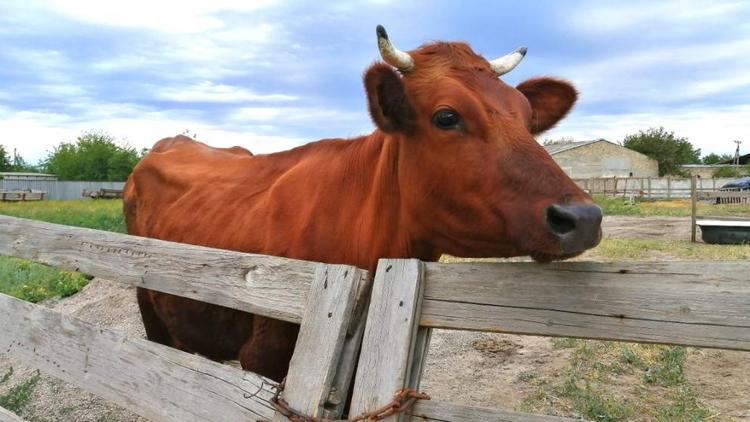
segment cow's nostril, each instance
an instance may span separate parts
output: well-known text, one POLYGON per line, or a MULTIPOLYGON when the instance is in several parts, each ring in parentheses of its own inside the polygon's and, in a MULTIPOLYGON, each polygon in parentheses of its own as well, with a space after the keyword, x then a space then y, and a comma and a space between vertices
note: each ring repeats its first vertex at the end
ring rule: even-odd
POLYGON ((564 235, 573 231, 576 229, 576 217, 558 205, 552 205, 547 208, 547 215, 546 215, 548 227, 557 235, 564 235))

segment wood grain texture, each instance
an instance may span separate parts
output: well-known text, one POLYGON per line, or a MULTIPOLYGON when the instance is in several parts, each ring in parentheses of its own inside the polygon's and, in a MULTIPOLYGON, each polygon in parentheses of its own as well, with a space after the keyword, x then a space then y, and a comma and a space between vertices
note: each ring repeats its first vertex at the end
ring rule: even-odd
POLYGON ((429 421, 452 422, 474 422, 478 421, 487 422, 551 422, 580 421, 580 419, 573 419, 542 415, 537 415, 504 410, 499 409, 459 405, 450 403, 429 401, 418 401, 409 413, 411 422, 425 422, 429 421))
POLYGON ((0 422, 24 422, 24 420, 14 413, 2 407, 0 407, 0 422))
POLYGON ((273 383, 253 373, 227 366, 190 354, 141 339, 131 339, 115 331, 102 328, 8 296, 0 294, 0 351, 44 372, 76 385, 151 420, 158 421, 230 421, 270 419, 275 412, 268 402, 273 395, 273 383))
MULTIPOLYGON (((414 354, 422 293, 423 263, 417 260, 402 260, 380 259, 373 284, 373 288, 355 382, 350 410, 350 414, 357 415, 377 409, 390 402, 397 390, 404 388, 409 381, 414 354)), ((383 420, 388 421, 397 421, 397 415, 383 420)))
POLYGON ((425 292, 420 324, 424 326, 456 329, 674 344, 742 350, 750 350, 750 281, 750 262, 692 262, 655 262, 603 263, 581 262, 543 264, 529 263, 476 264, 426 264, 425 292))
MULTIPOLYGON (((308 299, 282 397, 294 409, 307 416, 321 417, 325 411, 324 407, 332 387, 345 339, 352 317, 358 290, 363 274, 356 267, 340 265, 328 265, 320 264, 317 269, 308 299)), ((275 422, 288 421, 286 417, 277 412, 274 418, 275 422)))
POLYGON ((291 322, 299 323, 317 263, 202 247, 89 229, 65 226, 0 215, 0 255, 14 256, 126 283, 291 322))

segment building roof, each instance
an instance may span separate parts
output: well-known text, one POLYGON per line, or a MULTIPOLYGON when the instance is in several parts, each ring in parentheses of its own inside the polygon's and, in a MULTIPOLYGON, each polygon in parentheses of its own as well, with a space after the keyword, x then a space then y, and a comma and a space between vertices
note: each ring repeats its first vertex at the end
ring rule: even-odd
POLYGON ((58 177, 54 174, 37 173, 31 172, 0 172, 0 175, 5 176, 31 177, 58 177))
MULTIPOLYGON (((750 163, 750 153, 747 154, 741 155, 740 155, 739 159, 739 163, 742 165, 750 163)), ((731 158, 733 159, 723 161, 716 164, 733 164, 734 162, 734 158, 731 158)))
POLYGON ((603 139, 596 139, 598 140, 582 141, 570 142, 566 142, 552 143, 544 146, 544 147, 550 155, 556 154, 576 148, 586 145, 601 141, 609 142, 603 139))

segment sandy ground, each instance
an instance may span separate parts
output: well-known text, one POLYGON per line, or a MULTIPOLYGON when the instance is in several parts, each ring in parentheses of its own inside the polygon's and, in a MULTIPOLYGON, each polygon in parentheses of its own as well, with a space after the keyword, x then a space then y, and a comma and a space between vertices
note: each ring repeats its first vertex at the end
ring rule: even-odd
MULTIPOLYGON (((476 405, 514 409, 535 390, 535 386, 523 376, 532 373, 537 377, 558 372, 568 364, 571 349, 555 349, 548 338, 528 336, 434 330, 422 388, 437 400, 476 405)), ((712 420, 750 420, 750 353, 714 350, 698 350, 689 355, 685 368, 686 376, 698 393, 700 401, 712 410, 712 420)), ((75 387, 42 374, 29 405, 22 412, 21 417, 38 422, 55 421, 109 422, 142 421, 139 417, 75 387)), ((134 289, 115 282, 95 279, 81 292, 69 298, 48 302, 43 305, 95 324, 123 331, 133 337, 143 337, 144 333, 136 306, 134 289)), ((689 239, 689 218, 670 218, 606 217, 604 225, 607 236, 689 239)), ((0 354, 0 377, 13 367, 11 378, 0 386, 0 394, 32 376, 36 371, 0 354)))

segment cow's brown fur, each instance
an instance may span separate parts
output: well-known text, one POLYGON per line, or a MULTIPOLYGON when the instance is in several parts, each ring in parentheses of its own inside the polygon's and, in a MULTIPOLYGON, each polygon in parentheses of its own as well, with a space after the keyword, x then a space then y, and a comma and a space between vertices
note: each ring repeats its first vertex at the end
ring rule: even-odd
MULTIPOLYGON (((364 78, 371 115, 377 127, 373 134, 349 140, 328 139, 276 154, 254 155, 242 148, 216 149, 182 136, 160 140, 136 167, 125 188, 125 212, 129 234, 213 247, 333 263, 352 264, 372 271, 380 257, 411 257, 434 261, 442 254, 476 257, 487 256, 503 257, 533 254, 552 258, 561 254, 560 245, 544 224, 544 209, 554 203, 592 202, 560 169, 532 136, 551 127, 571 109, 577 94, 569 83, 551 78, 531 79, 513 89, 498 79, 485 59, 475 54, 465 43, 429 43, 412 52, 414 69, 402 75, 382 62, 369 67, 364 78), (463 117, 463 125, 453 130, 438 129, 431 120, 436 110, 450 106, 463 117)), ((138 299, 149 339, 220 360, 239 358, 243 367, 278 380, 285 375, 298 330, 295 325, 139 288, 138 299)))

